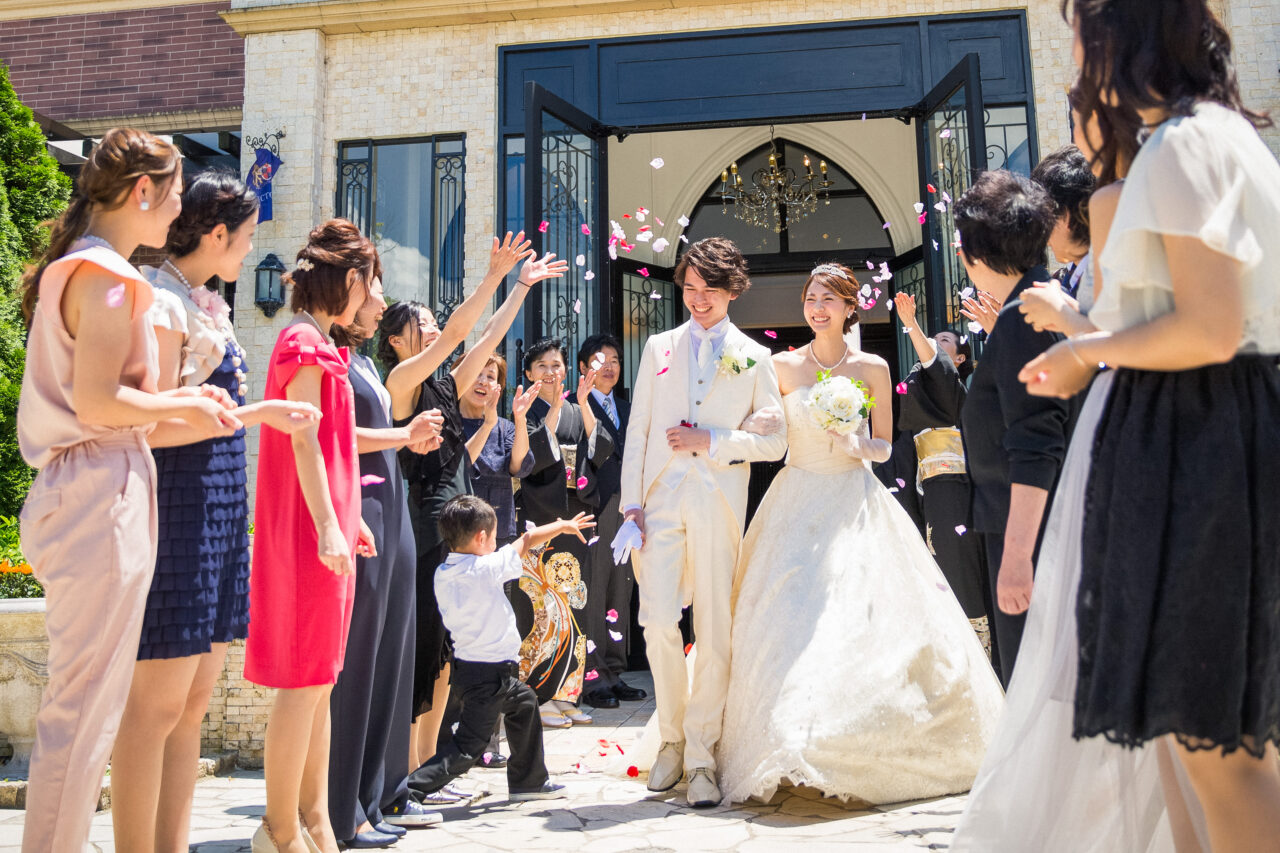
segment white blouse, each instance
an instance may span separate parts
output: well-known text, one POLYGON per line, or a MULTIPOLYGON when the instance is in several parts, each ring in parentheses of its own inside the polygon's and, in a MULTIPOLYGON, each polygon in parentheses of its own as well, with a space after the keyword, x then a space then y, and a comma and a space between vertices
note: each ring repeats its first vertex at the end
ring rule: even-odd
MULTIPOLYGON (((1171 272, 1162 241, 1164 235, 1197 237, 1208 247, 1241 263, 1245 322, 1239 353, 1280 354, 1280 164, 1245 117, 1216 103, 1198 104, 1192 116, 1173 118, 1161 125, 1141 148, 1123 185, 1114 220, 1100 259, 1103 283, 1088 317, 1098 328, 1115 331, 1145 323, 1174 310, 1171 272)), ((1201 286, 1212 288, 1216 282, 1204 281, 1201 286)))
MULTIPOLYGON (((213 315, 196 304, 188 287, 165 269, 143 266, 140 272, 154 287, 155 300, 150 310, 150 319, 153 326, 181 332, 183 336, 182 361, 180 372, 180 384, 184 386, 199 386, 223 363, 228 345, 235 346, 235 359, 243 359, 243 350, 237 343, 233 327, 227 317, 213 315)), ((237 360, 237 376, 243 384, 243 368, 237 360)))

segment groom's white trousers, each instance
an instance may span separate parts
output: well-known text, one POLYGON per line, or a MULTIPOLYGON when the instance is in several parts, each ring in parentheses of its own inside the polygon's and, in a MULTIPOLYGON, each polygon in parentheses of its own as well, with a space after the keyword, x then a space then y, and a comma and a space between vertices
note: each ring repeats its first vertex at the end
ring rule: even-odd
POLYGON ((676 478, 671 469, 654 485, 645 502, 645 546, 631 556, 640 593, 639 621, 642 626, 655 689, 659 726, 663 742, 685 742, 684 760, 686 769, 715 768, 714 749, 719 739, 728 684, 731 647, 731 588, 741 540, 741 525, 722 491, 695 470, 686 469, 686 476, 676 478), (683 606, 693 603, 693 621, 697 651, 691 687, 686 667, 683 640, 678 626, 683 606))

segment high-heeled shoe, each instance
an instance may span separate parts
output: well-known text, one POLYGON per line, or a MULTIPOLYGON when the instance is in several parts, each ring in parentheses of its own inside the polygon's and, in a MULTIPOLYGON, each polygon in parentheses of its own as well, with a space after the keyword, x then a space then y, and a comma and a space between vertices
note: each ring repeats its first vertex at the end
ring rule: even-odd
POLYGON ((303 812, 299 810, 298 815, 301 834, 303 842, 307 849, 308 853, 322 853, 321 849, 310 834, 308 825, 303 812))
POLYGON ((270 830, 265 817, 251 838, 251 849, 252 853, 278 853, 279 849, 270 830))

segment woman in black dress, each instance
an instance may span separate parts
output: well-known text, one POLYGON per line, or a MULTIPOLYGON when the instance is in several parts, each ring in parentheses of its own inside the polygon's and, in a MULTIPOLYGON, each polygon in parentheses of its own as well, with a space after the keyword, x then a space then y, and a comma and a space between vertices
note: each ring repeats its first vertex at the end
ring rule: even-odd
POLYGON ((386 311, 380 324, 379 356, 387 368, 386 386, 391 395, 393 423, 403 426, 419 413, 437 408, 443 416, 442 442, 438 451, 424 456, 401 451, 401 462, 408 485, 410 515, 415 534, 417 554, 417 632, 413 702, 415 732, 410 743, 410 765, 415 768, 433 755, 448 693, 448 644, 434 594, 434 573, 448 553, 436 523, 443 504, 456 495, 469 493, 466 441, 459 405, 459 388, 470 387, 516 317, 527 294, 538 281, 563 275, 569 265, 550 254, 536 260, 522 232, 513 238, 509 231, 504 240, 494 238, 488 272, 476 290, 453 312, 445 329, 440 330, 430 309, 418 302, 400 302, 386 311), (472 330, 505 277, 523 259, 524 263, 515 287, 485 327, 481 338, 460 365, 440 378, 434 374, 472 330))
POLYGON ((408 514, 406 489, 396 451, 405 447, 418 454, 434 451, 439 445, 443 419, 439 412, 422 412, 401 428, 392 425, 389 396, 371 359, 355 349, 371 337, 386 308, 379 269, 353 325, 330 330, 335 343, 352 351, 348 372, 355 398, 356 439, 361 473, 361 516, 372 532, 378 553, 371 557, 357 556, 356 586, 344 667, 331 693, 331 749, 329 769, 329 815, 336 838, 349 848, 386 845, 405 832, 396 826, 426 826, 441 819, 410 799, 407 785, 414 650, 416 551, 408 514))
MULTIPOLYGON (((1103 104, 1135 112, 1151 132, 1130 166, 1099 265, 1103 284, 1088 318, 1099 330, 1071 337, 1027 364, 1020 377, 1032 393, 1064 397, 1081 392, 1103 362, 1117 370, 1096 434, 1085 500, 1081 579, 1077 604, 1079 649, 1073 734, 1136 747, 1160 739, 1173 748, 1202 803, 1213 853, 1280 850, 1280 529, 1280 313, 1280 166, 1255 129, 1267 119, 1244 108, 1231 63, 1229 35, 1204 0, 1077 2, 1073 6, 1086 121, 1103 104)), ((1114 159, 1112 139, 1104 138, 1098 158, 1114 159)))
POLYGON ((958 423, 967 393, 966 381, 973 371, 971 346, 953 331, 943 330, 930 340, 919 327, 914 297, 900 292, 895 297, 896 312, 920 359, 899 388, 898 426, 911 440, 896 443, 895 452, 905 451, 914 460, 913 481, 900 488, 919 490, 926 529, 926 540, 953 591, 989 653, 988 607, 982 551, 978 537, 969 535, 971 490, 958 423))
MULTIPOLYGON (((536 690, 541 704, 543 725, 556 728, 592 722, 580 708, 581 695, 600 674, 586 669, 587 647, 585 608, 590 606, 583 570, 590 562, 590 546, 566 536, 565 540, 529 556, 519 588, 525 596, 515 595, 517 620, 526 644, 522 651, 522 677, 536 690)), ((574 403, 564 388, 567 369, 566 352, 560 340, 542 339, 533 344, 524 355, 524 371, 528 383, 540 383, 539 397, 531 405, 528 416, 531 431, 541 427, 554 440, 533 443, 534 461, 533 471, 522 479, 518 499, 521 522, 540 525, 581 512, 592 514, 595 508, 578 498, 579 467, 585 460, 576 459, 580 441, 592 463, 599 467, 613 451, 612 439, 587 402, 596 374, 592 368, 579 379, 574 403)))

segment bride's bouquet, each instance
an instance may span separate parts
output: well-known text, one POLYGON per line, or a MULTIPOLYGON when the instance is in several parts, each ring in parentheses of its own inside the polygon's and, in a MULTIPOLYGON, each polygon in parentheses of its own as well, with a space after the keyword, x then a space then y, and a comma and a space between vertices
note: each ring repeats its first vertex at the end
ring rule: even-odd
POLYGON ((818 382, 812 386, 806 400, 806 407, 812 420, 821 429, 843 435, 853 433, 860 427, 876 404, 874 399, 863 382, 842 376, 835 376, 827 370, 817 372, 818 382))

